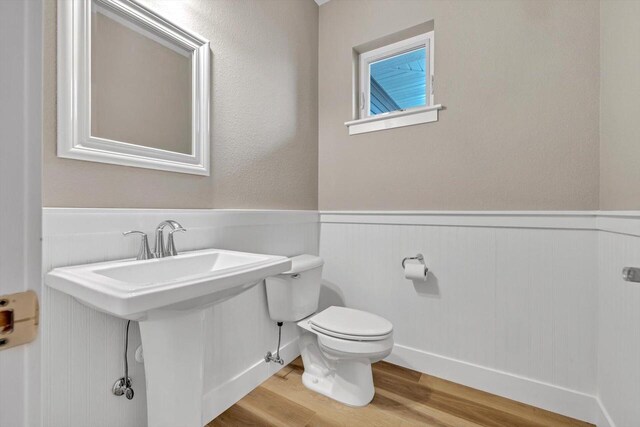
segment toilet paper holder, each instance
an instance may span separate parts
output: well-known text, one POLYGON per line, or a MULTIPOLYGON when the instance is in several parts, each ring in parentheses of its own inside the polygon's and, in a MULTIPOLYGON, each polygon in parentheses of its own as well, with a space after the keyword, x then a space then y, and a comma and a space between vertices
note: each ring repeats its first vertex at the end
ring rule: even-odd
MULTIPOLYGON (((405 257, 402 261, 402 266, 403 270, 405 268, 405 264, 407 260, 418 260, 421 264, 425 265, 423 254, 419 253, 415 256, 411 257, 405 257)), ((425 268, 425 271, 428 271, 428 268, 425 268)))

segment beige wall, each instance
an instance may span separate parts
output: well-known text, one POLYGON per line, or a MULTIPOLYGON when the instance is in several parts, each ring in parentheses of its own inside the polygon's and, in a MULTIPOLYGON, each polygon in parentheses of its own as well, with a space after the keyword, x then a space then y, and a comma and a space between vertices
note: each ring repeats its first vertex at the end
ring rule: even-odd
POLYGON ((200 34, 212 42, 212 176, 204 177, 56 158, 56 77, 55 70, 56 20, 55 1, 47 0, 45 4, 44 53, 44 94, 43 205, 50 207, 229 208, 315 209, 317 205, 317 86, 318 6, 311 0, 200 0, 142 0, 144 4, 177 23, 200 34))
POLYGON ((601 3, 600 17, 601 21, 601 80, 600 103, 600 149, 601 159, 600 204, 602 210, 640 209, 640 0, 621 1, 606 0, 601 3))
POLYGON ((319 209, 440 210, 511 210, 598 209, 599 153, 599 6, 597 1, 524 1, 334 0, 320 7, 319 66, 319 209), (352 47, 431 19, 435 19, 435 100, 446 106, 438 122, 348 137, 344 122, 351 119, 352 47))

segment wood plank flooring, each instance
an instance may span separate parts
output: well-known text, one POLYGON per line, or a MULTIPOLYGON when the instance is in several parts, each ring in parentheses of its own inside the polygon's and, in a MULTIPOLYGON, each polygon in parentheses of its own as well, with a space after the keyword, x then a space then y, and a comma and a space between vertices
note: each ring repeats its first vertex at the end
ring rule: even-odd
POLYGON ((363 408, 354 408, 346 406, 305 388, 301 380, 303 371, 302 360, 298 358, 262 384, 210 423, 206 427, 252 426, 317 427, 324 426, 427 426, 468 427, 489 426, 494 427, 593 426, 590 424, 434 377, 384 362, 373 364, 373 372, 376 394, 371 404, 363 408))

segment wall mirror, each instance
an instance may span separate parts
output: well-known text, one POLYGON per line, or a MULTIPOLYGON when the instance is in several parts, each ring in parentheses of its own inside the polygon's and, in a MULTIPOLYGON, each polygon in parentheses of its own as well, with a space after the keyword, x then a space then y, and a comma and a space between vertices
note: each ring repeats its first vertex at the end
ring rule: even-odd
POLYGON ((128 0, 58 0, 58 157, 202 175, 209 175, 210 48, 207 40, 175 25, 135 2, 128 0))

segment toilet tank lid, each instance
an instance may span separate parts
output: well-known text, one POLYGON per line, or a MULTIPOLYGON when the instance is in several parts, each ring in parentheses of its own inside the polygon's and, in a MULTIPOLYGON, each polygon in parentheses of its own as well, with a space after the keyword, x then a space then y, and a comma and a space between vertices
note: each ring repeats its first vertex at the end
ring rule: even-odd
POLYGON ((316 268, 321 267, 324 263, 322 258, 318 256, 306 254, 301 255, 290 258, 292 264, 291 269, 281 274, 289 275, 295 274, 310 270, 316 268))

